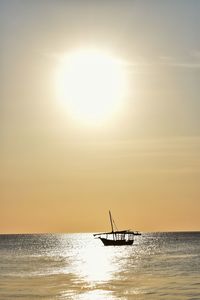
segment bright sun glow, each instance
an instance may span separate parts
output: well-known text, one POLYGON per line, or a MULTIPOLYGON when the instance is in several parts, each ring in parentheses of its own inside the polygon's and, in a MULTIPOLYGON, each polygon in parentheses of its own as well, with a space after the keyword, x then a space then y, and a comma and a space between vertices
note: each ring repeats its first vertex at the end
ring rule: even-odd
POLYGON ((67 106, 67 108, 70 113, 72 118, 77 119, 83 122, 96 124, 100 123, 109 118, 119 110, 126 93, 126 84, 127 82, 124 68, 121 62, 117 59, 105 53, 94 50, 79 50, 67 55, 62 58, 56 75, 57 89, 58 96, 67 106))

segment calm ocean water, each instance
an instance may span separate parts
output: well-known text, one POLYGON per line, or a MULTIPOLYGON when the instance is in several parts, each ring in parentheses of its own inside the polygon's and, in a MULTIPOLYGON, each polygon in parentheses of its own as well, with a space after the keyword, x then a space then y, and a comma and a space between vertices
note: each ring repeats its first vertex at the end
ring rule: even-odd
POLYGON ((200 233, 187 233, 148 233, 135 237, 135 242, 133 246, 107 247, 103 246, 100 240, 93 238, 92 234, 51 234, 29 235, 0 235, 0 299, 60 299, 95 300, 100 299, 117 300, 132 299, 147 300, 168 299, 166 300, 181 299, 200 300, 200 233))

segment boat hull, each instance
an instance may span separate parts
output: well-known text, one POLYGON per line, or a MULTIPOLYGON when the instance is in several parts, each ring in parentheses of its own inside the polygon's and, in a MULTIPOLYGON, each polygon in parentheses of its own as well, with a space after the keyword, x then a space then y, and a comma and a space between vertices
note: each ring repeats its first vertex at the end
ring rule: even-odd
POLYGON ((99 238, 105 246, 118 246, 131 245, 133 244, 133 240, 113 240, 99 237, 99 238))

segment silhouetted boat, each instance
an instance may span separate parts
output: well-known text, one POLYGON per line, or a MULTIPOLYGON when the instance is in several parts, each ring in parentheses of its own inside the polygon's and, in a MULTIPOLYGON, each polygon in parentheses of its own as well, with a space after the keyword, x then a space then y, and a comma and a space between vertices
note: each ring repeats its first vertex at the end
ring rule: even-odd
POLYGON ((105 246, 117 246, 128 245, 132 245, 134 241, 134 236, 136 235, 140 235, 142 234, 137 231, 123 230, 124 231, 114 230, 114 229, 113 223, 114 224, 116 228, 116 226, 111 214, 110 210, 109 213, 109 214, 111 226, 112 231, 110 232, 106 232, 94 234, 94 237, 96 237, 100 239, 105 246))

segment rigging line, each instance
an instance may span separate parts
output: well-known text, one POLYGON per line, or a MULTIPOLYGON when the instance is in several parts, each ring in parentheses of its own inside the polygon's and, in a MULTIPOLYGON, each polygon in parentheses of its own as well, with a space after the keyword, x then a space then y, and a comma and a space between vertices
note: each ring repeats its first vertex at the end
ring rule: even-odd
POLYGON ((112 219, 114 225, 117 231, 118 231, 118 229, 115 223, 114 219, 112 219))

